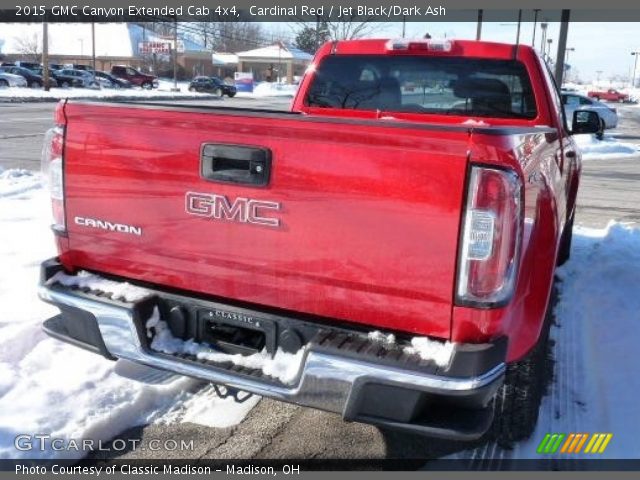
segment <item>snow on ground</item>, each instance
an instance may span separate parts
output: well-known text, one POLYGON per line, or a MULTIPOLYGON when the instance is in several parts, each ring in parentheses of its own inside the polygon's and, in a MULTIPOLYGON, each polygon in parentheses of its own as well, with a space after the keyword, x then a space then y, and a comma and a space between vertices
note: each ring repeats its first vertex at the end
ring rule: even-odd
MULTIPOLYGON (((54 451, 21 452, 14 448, 14 438, 20 434, 46 434, 67 439, 109 440, 127 428, 152 422, 199 422, 201 417, 204 425, 229 426, 239 423, 259 399, 255 397, 240 405, 232 399, 219 399, 209 388, 201 389, 201 384, 189 379, 173 380, 166 384, 149 386, 126 379, 114 373, 114 363, 96 355, 49 338, 40 329, 41 321, 58 313, 56 309, 36 299, 40 261, 55 255, 49 224, 49 203, 39 175, 22 170, 4 170, 0 167, 0 452, 0 458, 33 457, 54 457, 54 451)), ((83 454, 71 451, 64 454, 78 457, 83 454)))
POLYGON ((20 88, 0 88, 0 101, 4 100, 15 101, 44 100, 52 100, 68 98, 85 98, 108 99, 129 98, 151 99, 159 97, 182 98, 182 97, 197 98, 210 98, 211 94, 192 92, 188 92, 188 82, 178 82, 178 87, 179 91, 173 91, 173 81, 165 80, 160 80, 158 89, 147 90, 135 87, 124 89, 109 89, 105 88, 101 89, 77 88, 52 88, 48 92, 40 89, 20 88))
MULTIPOLYGON (((569 457, 583 458, 640 459, 640 444, 637 440, 637 433, 640 428, 640 404, 636 396, 640 389, 640 364, 635 356, 640 344, 640 330, 638 326, 640 307, 638 272, 640 268, 640 228, 613 222, 603 229, 575 227, 570 261, 558 270, 559 284, 559 299, 555 309, 556 323, 550 332, 555 343, 553 354, 555 362, 554 377, 549 393, 543 400, 536 431, 530 439, 515 445, 513 450, 505 451, 492 444, 456 455, 456 457, 479 459, 542 458, 535 450, 547 433, 612 433, 613 437, 604 453, 599 455, 582 454, 569 457)), ((543 458, 569 458, 566 454, 557 453, 543 458)))
POLYGON ((631 157, 640 157, 640 146, 633 144, 619 141, 611 134, 606 134, 602 140, 598 140, 595 135, 575 135, 574 138, 581 152, 584 160, 594 160, 610 158, 631 157))

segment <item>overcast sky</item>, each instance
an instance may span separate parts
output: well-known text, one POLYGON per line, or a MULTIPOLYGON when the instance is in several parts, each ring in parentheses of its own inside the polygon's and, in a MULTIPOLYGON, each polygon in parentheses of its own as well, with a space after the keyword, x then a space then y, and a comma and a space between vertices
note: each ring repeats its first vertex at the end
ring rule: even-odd
MULTIPOLYGON (((620 23, 595 22, 591 23, 570 23, 567 46, 576 50, 569 53, 568 63, 578 71, 582 80, 595 80, 599 70, 603 72, 600 76, 601 80, 608 80, 611 75, 617 74, 629 77, 633 66, 632 51, 640 51, 640 23, 620 23)), ((407 37, 422 37, 426 31, 434 38, 440 38, 446 35, 449 38, 475 39, 477 24, 468 22, 452 23, 443 22, 423 23, 407 22, 407 37)), ((483 23, 482 39, 501 42, 516 43, 517 23, 483 23)), ((552 57, 555 58, 559 33, 559 23, 549 23, 547 38, 552 38, 552 57)), ((521 32, 521 42, 531 45, 533 22, 522 23, 521 32)), ((385 27, 383 36, 400 37, 402 32, 402 23, 394 23, 385 27)), ((536 49, 540 48, 540 29, 538 24, 536 35, 536 49)), ((640 76, 640 64, 636 74, 640 76)))

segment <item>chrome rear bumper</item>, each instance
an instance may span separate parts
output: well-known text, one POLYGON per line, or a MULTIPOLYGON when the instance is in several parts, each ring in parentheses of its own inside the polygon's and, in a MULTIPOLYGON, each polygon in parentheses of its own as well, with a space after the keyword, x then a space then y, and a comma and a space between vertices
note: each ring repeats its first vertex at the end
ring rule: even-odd
MULTIPOLYGON (((481 374, 464 377, 406 369, 401 366, 387 365, 324 351, 311 345, 303 356, 296 381, 288 385, 243 376, 223 368, 218 368, 187 361, 153 351, 148 348, 134 307, 103 299, 90 297, 79 291, 58 285, 50 286, 42 282, 39 291, 40 299, 59 307, 63 313, 71 311, 85 312, 95 319, 103 345, 109 356, 223 385, 262 396, 341 414, 346 419, 386 425, 415 432, 456 439, 474 439, 482 435, 489 425, 492 416, 485 407, 481 424, 450 428, 446 426, 437 428, 410 421, 402 415, 392 420, 376 412, 414 407, 425 396, 472 406, 479 411, 487 404, 502 383, 506 365, 502 362, 481 374), (397 396, 408 395, 411 399, 399 403, 381 407, 371 406, 370 402, 384 402, 384 396, 397 396)), ((56 338, 74 343, 63 331, 45 324, 45 331, 56 338)))

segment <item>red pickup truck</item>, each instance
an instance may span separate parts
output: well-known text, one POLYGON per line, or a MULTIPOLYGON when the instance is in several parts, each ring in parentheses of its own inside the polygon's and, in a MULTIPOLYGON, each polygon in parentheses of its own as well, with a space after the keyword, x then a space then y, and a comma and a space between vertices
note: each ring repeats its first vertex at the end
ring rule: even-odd
POLYGON ((630 101, 630 96, 627 94, 618 91, 614 89, 609 89, 605 91, 589 91, 588 96, 597 100, 602 100, 614 102, 626 102, 630 101))
POLYGON ((43 167, 49 181, 59 256, 42 263, 40 298, 59 307, 61 314, 43 323, 47 334, 113 359, 194 377, 242 391, 342 414, 343 418, 436 437, 469 440, 492 434, 505 443, 528 436, 536 422, 549 326, 547 312, 556 265, 568 259, 582 159, 571 135, 597 132, 600 122, 595 112, 577 111, 568 128, 558 92, 544 62, 529 46, 452 40, 356 40, 324 44, 304 76, 290 112, 181 105, 69 101, 59 104, 44 148, 43 167))

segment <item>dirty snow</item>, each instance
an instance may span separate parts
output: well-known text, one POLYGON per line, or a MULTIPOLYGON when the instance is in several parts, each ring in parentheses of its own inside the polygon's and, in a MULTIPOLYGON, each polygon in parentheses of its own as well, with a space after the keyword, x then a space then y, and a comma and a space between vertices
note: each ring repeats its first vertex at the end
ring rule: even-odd
POLYGON ((417 354, 424 360, 431 360, 441 367, 445 367, 449 365, 454 351, 454 343, 450 342, 441 342, 432 340, 426 337, 413 337, 411 340, 411 346, 404 347, 404 352, 408 354, 417 354))
POLYGON ((119 282, 106 279, 98 275, 85 271, 80 271, 75 275, 69 275, 63 272, 59 272, 49 279, 47 283, 49 285, 59 284, 69 287, 74 286, 80 288, 86 288, 107 294, 111 294, 111 299, 127 302, 135 302, 152 295, 152 291, 124 282, 119 282))
POLYGON ((629 143, 619 141, 612 134, 606 134, 602 140, 598 140, 594 135, 575 135, 574 138, 581 152, 584 160, 594 160, 610 158, 631 157, 636 157, 640 158, 640 146, 629 143))
MULTIPOLYGON (((63 452, 54 452, 49 448, 44 451, 22 452, 14 449, 14 438, 21 433, 40 433, 67 439, 109 440, 127 428, 156 421, 186 421, 197 422, 201 413, 206 410, 205 424, 229 426, 240 422, 258 399, 251 399, 243 404, 237 404, 231 399, 213 399, 213 394, 196 381, 188 379, 173 380, 166 384, 149 386, 121 377, 114 372, 114 363, 96 355, 49 338, 41 330, 41 321, 57 313, 57 309, 36 299, 40 262, 56 254, 50 229, 50 205, 39 174, 17 170, 4 170, 0 168, 0 328, 0 458, 41 457, 61 457, 63 452), (179 411, 180 415, 163 419, 166 413, 179 411)), ((79 458, 82 452, 64 452, 66 457, 79 458)))
POLYGON ((240 354, 229 354, 217 351, 207 344, 196 342, 192 339, 184 341, 173 336, 166 322, 160 320, 158 309, 156 307, 152 315, 146 324, 147 334, 151 334, 152 339, 150 347, 156 351, 168 354, 187 354, 196 356, 199 360, 206 360, 218 363, 230 362, 236 365, 254 369, 261 369, 265 375, 275 378, 284 383, 291 383, 297 378, 305 349, 301 349, 294 354, 285 352, 279 348, 273 357, 268 353, 266 349, 251 355, 244 356, 240 354))
POLYGON ((368 338, 373 341, 385 344, 386 345, 392 345, 396 343, 396 339, 394 334, 385 334, 377 330, 368 333, 368 338))

